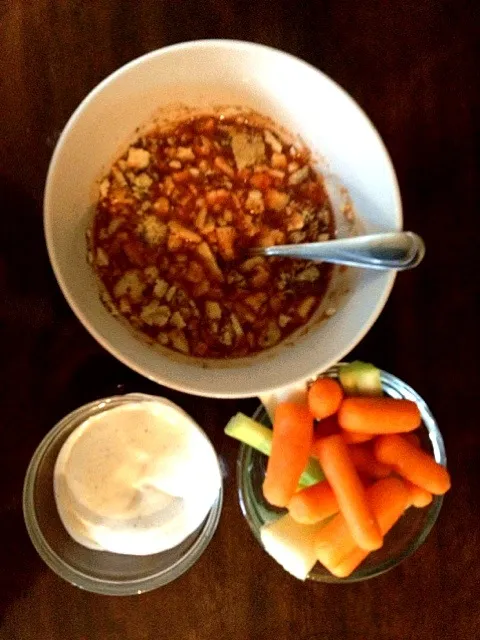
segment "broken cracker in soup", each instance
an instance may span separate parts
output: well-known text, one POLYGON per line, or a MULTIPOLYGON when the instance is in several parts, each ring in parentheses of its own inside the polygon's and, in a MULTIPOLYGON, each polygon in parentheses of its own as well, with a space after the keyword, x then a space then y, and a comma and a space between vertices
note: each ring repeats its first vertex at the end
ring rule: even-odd
POLYGON ((274 128, 258 124, 259 118, 202 116, 189 118, 166 129, 156 128, 139 138, 113 166, 102 182, 92 230, 93 263, 99 279, 111 302, 110 306, 134 328, 159 345, 189 356, 204 358, 233 358, 246 356, 275 346, 309 321, 326 293, 331 274, 331 265, 274 257, 248 257, 248 249, 253 247, 324 240, 334 237, 333 212, 322 177, 314 168, 308 150, 291 145, 274 128))

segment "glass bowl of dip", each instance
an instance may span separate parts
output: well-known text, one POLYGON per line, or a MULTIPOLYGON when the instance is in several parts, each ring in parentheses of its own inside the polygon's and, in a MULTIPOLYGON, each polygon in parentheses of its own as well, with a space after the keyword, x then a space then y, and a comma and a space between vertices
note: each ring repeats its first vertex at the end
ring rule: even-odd
MULTIPOLYGON (((421 508, 410 507, 395 525, 386 535, 382 548, 369 554, 366 558, 351 575, 345 578, 337 578, 317 561, 307 578, 309 580, 328 583, 342 583, 362 581, 379 575, 393 568, 410 556, 423 544, 435 523, 439 514, 444 496, 433 496, 433 500, 427 507, 421 508)), ((288 511, 272 507, 263 496, 262 487, 266 471, 267 457, 253 448, 242 444, 237 461, 237 483, 239 500, 242 512, 258 542, 263 546, 260 533, 263 526, 276 520, 288 511)), ((414 401, 419 408, 422 418, 422 426, 415 432, 419 435, 423 449, 433 455, 438 464, 446 466, 446 455, 443 440, 435 419, 425 402, 414 390, 401 380, 389 373, 381 371, 381 381, 385 395, 398 399, 402 398, 414 401)), ((272 424, 264 406, 260 405, 254 414, 253 419, 268 427, 272 424)), ((337 378, 339 365, 335 365, 321 375, 337 378)))
MULTIPOLYGON (((32 542, 40 556, 53 571, 73 585, 96 593, 108 595, 128 595, 139 594, 162 586, 176 579, 192 567, 206 549, 216 530, 221 512, 223 497, 221 482, 218 495, 202 524, 182 542, 169 550, 149 555, 130 555, 91 549, 78 543, 67 532, 58 513, 54 490, 54 471, 56 462, 63 445, 72 432, 79 427, 88 419, 101 413, 128 403, 157 402, 164 399, 142 394, 129 394, 94 401, 77 409, 62 419, 46 436, 35 451, 26 473, 23 495, 23 509, 26 526, 32 542)), ((167 401, 169 405, 185 415, 180 408, 167 401)), ((207 441, 207 435, 195 425, 207 441)))

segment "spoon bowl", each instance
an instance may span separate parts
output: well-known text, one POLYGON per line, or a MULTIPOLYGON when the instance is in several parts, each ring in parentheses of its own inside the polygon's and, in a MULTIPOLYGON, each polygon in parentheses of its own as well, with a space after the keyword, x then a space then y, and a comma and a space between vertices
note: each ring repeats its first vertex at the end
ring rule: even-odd
POLYGON ((389 232, 334 240, 323 242, 306 243, 253 248, 249 251, 249 255, 286 257, 339 264, 363 268, 382 270, 394 270, 399 271, 414 268, 421 262, 425 254, 425 246, 421 237, 412 232, 389 232))

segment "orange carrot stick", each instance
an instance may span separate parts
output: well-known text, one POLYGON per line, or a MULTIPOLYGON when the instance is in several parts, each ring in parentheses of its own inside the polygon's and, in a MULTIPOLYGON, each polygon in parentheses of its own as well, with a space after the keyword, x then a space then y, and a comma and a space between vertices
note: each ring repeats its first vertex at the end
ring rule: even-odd
POLYGON ((359 548, 352 536, 344 516, 339 512, 333 519, 320 529, 315 538, 315 553, 318 560, 323 565, 330 571, 355 550, 359 548))
POLYGON ((344 578, 349 576, 365 559, 370 553, 357 547, 336 566, 329 568, 329 571, 335 576, 339 578, 344 578))
POLYGON ((308 391, 308 403, 311 413, 317 420, 321 420, 330 416, 336 413, 342 401, 343 395, 343 391, 341 385, 334 379, 326 377, 316 380, 310 387, 308 391))
POLYGON ((447 470, 436 462, 429 454, 411 444, 404 438, 398 435, 388 435, 377 438, 374 444, 374 455, 381 462, 392 465, 397 473, 414 484, 436 495, 443 495, 451 486, 450 477, 447 470))
POLYGON ((374 434, 365 433, 350 431, 342 430, 342 434, 344 441, 348 444, 356 444, 366 442, 371 440, 374 438, 374 434))
POLYGON ((432 494, 424 489, 412 483, 407 480, 404 480, 410 494, 410 505, 418 508, 422 508, 429 505, 432 501, 432 494))
MULTIPOLYGON (((344 516, 340 513, 336 516, 317 533, 315 541, 315 550, 318 560, 333 573, 335 568, 339 565, 354 552, 361 552, 365 554, 358 560, 358 564, 368 555, 369 551, 359 549, 349 530, 344 516)), ((409 493, 403 481, 398 478, 390 477, 378 481, 366 491, 367 499, 376 518, 381 532, 388 531, 408 505, 409 493)))
POLYGON ((373 434, 400 433, 412 431, 421 425, 421 414, 415 402, 402 399, 395 399, 387 397, 351 397, 344 400, 341 405, 338 414, 339 425, 347 431, 362 432, 373 434))
POLYGON ((338 512, 339 508, 337 500, 328 482, 324 481, 297 492, 292 498, 288 505, 289 512, 293 519, 300 523, 307 524, 314 524, 338 512))
MULTIPOLYGON (((369 489, 368 496, 371 507, 379 525, 382 535, 386 535, 402 515, 409 504, 410 498, 410 494, 409 490, 403 481, 394 477, 390 477, 379 481, 369 489)), ((329 570, 337 577, 348 577, 370 553, 357 547, 337 565, 329 570)))
POLYGON ((392 468, 376 460, 370 447, 369 447, 364 444, 356 444, 349 446, 348 450, 351 458, 358 472, 363 475, 378 479, 388 477, 392 472, 392 468))
POLYGON ((315 444, 314 449, 324 473, 337 499, 341 512, 345 518, 352 535, 358 546, 367 550, 375 550, 382 546, 382 538, 378 526, 369 506, 363 486, 349 454, 347 446, 344 442, 341 435, 333 435, 328 437, 319 439, 315 444))
POLYGON ((272 449, 268 461, 266 475, 263 485, 263 492, 267 501, 273 505, 280 507, 285 507, 292 497, 297 487, 298 481, 307 463, 310 453, 313 436, 313 419, 308 409, 301 405, 290 402, 283 402, 278 405, 275 412, 273 427, 272 449))

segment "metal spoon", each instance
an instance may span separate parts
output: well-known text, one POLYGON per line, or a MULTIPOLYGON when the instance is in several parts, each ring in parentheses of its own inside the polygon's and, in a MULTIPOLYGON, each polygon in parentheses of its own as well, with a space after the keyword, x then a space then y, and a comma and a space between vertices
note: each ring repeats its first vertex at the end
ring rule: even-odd
POLYGON ((406 270, 417 266, 423 259, 425 252, 425 246, 421 237, 412 232, 389 232, 321 242, 295 244, 253 248, 249 250, 249 255, 262 256, 278 256, 326 262, 379 270, 406 270))

